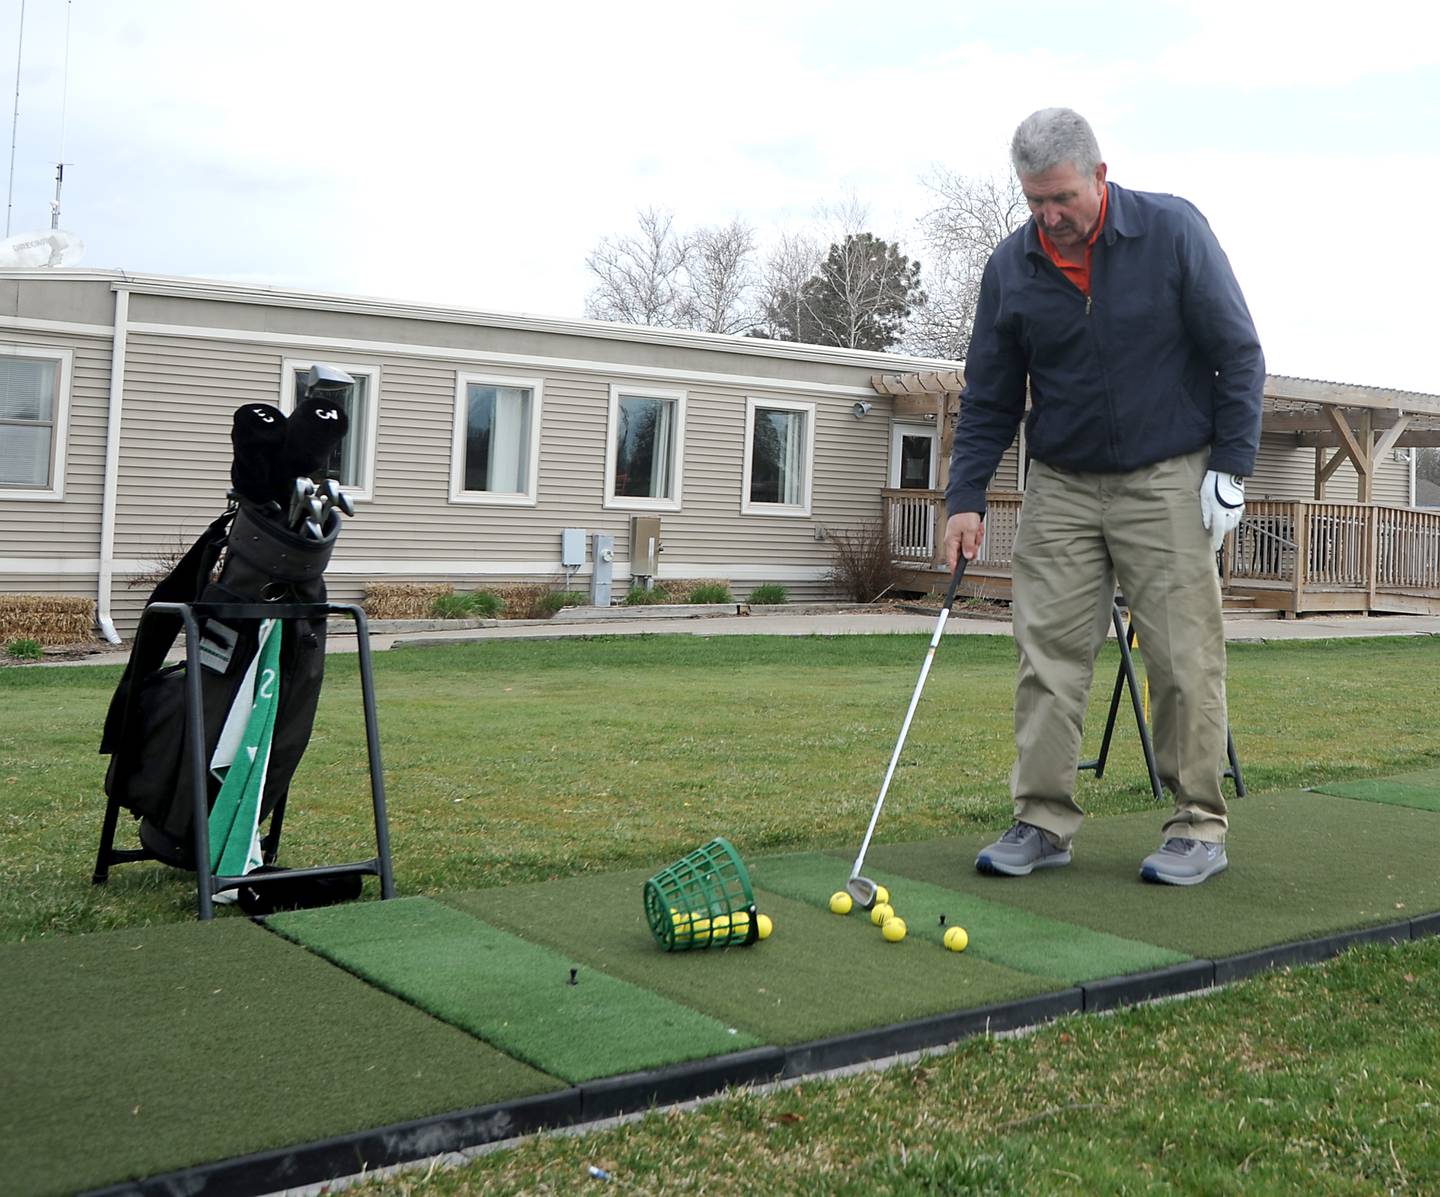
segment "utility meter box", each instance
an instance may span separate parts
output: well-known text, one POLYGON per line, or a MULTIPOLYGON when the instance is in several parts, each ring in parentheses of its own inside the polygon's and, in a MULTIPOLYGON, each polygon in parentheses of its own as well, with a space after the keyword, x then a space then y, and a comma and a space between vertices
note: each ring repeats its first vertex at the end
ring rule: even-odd
POLYGON ((606 608, 612 604, 613 566, 614 552, 614 537, 605 533, 598 532, 594 534, 593 559, 594 563, 591 578, 591 606, 606 608))
POLYGON ((658 557, 663 548, 661 538, 661 519, 657 516, 633 516, 631 520, 630 541, 631 575, 639 578, 652 579, 658 574, 658 557))
POLYGON ((567 528, 562 530, 561 563, 564 568, 581 568, 585 563, 586 555, 585 528, 567 528))

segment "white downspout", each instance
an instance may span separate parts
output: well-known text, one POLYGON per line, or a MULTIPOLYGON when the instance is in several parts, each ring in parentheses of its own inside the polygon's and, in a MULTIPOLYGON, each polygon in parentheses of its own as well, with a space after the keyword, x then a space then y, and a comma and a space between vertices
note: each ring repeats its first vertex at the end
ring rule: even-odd
POLYGON ((1412 509, 1416 507, 1417 467, 1418 448, 1413 446, 1407 449, 1409 497, 1408 504, 1412 509))
POLYGON ((113 645, 121 642, 110 614, 114 569, 114 553, 121 429, 128 323, 129 291, 123 287, 116 287, 105 457, 104 461, 99 568, 97 584, 97 621, 104 638, 113 645))

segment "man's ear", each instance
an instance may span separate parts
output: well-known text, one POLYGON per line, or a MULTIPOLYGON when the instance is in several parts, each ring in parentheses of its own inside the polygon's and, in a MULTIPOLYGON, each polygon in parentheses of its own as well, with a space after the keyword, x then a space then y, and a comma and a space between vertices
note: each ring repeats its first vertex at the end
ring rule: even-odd
POLYGON ((1097 188, 1097 192, 1102 189, 1105 183, 1107 171, 1107 165, 1103 161, 1096 167, 1095 177, 1097 188))

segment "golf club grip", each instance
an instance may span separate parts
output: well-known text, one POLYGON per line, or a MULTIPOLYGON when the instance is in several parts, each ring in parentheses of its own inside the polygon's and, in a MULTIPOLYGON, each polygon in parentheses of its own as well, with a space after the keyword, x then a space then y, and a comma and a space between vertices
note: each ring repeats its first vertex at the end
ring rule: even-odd
POLYGON ((967 563, 961 554, 952 577, 908 708, 867 829, 851 873, 852 877, 858 875, 862 866, 911 724, 946 623, 953 600, 967 563))

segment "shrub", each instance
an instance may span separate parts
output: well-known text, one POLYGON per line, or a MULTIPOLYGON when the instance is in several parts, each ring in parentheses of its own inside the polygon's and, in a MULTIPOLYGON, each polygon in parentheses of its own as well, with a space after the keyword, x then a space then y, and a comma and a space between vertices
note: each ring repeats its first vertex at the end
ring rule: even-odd
POLYGON ((895 587, 900 577, 893 555, 888 526, 882 518, 852 528, 828 531, 832 557, 829 580, 836 590, 858 602, 873 602, 895 587))
POLYGON ((498 595, 486 591, 445 594, 434 597, 431 610, 433 616, 444 619, 479 618, 495 618, 504 605, 498 595))
POLYGON ((623 605, 632 606, 661 604, 669 601, 665 591, 657 587, 648 591, 639 586, 632 586, 623 600, 623 605))
POLYGON ((43 654, 42 646, 38 640, 31 638, 23 638, 11 641, 7 647, 8 653, 14 658, 28 660, 38 660, 42 658, 43 654))
POLYGON ((722 583, 709 583, 695 587, 690 593, 689 600, 691 604, 726 604, 734 601, 728 586, 722 583))
POLYGON ((560 610, 568 607, 584 605, 588 602, 588 596, 582 591, 553 591, 541 597, 536 604, 539 609, 549 615, 553 615, 560 610))
POLYGON ((749 596, 748 602, 753 605, 778 605, 783 604, 787 601, 788 591, 783 585, 771 583, 765 583, 754 588, 749 596))

